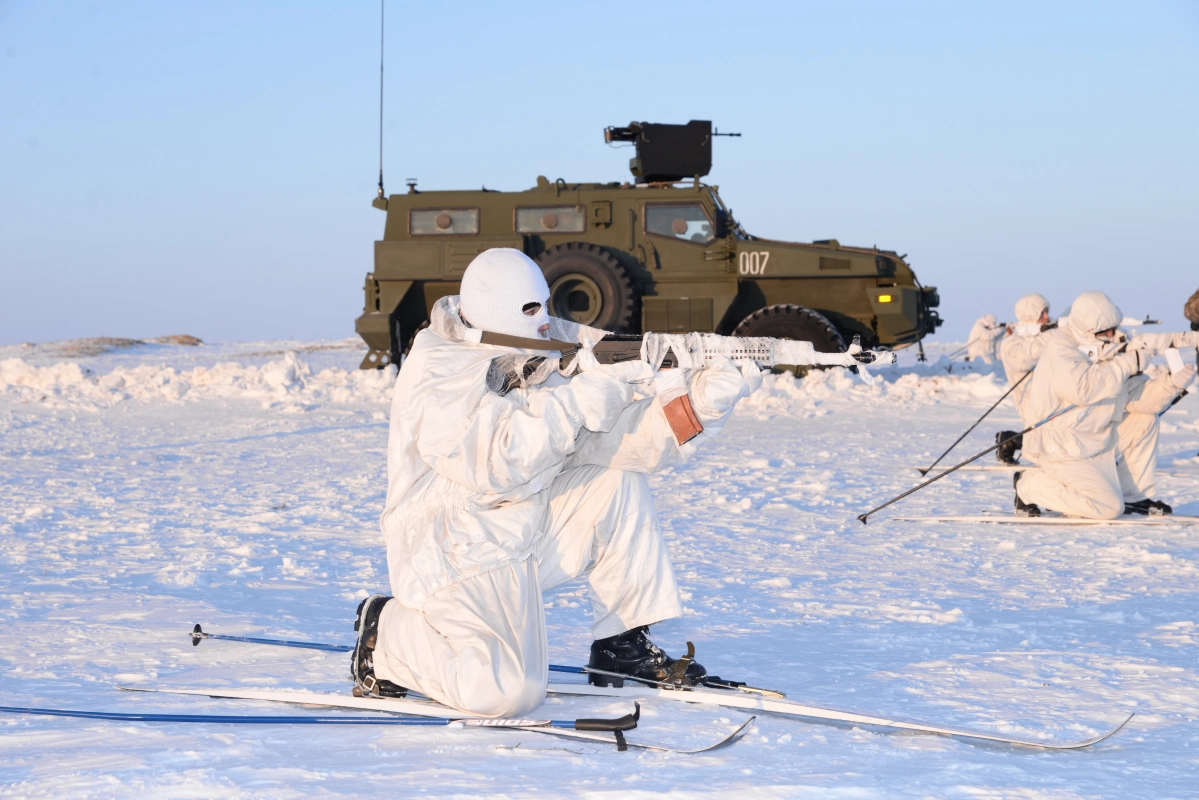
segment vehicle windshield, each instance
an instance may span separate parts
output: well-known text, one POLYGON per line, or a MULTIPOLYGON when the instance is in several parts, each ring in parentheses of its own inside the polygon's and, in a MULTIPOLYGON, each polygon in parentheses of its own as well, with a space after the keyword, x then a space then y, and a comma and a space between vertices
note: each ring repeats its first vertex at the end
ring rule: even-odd
POLYGON ((705 187, 715 203, 719 208, 727 212, 728 210, 719 195, 715 187, 709 186, 705 187))

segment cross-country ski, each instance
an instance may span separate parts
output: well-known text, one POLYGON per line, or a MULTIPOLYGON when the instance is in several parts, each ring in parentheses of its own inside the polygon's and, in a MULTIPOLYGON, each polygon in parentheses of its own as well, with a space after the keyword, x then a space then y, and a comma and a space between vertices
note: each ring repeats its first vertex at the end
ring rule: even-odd
POLYGON ((680 748, 642 738, 643 733, 631 734, 625 732, 636 729, 641 710, 620 719, 584 719, 568 721, 492 719, 464 718, 456 711, 431 701, 381 697, 359 697, 299 690, 257 690, 218 688, 172 688, 118 687, 126 691, 185 695, 279 703, 312 707, 370 710, 390 714, 403 714, 435 721, 445 725, 456 723, 476 728, 492 728, 550 735, 571 739, 606 743, 622 750, 629 748, 692 755, 714 751, 733 745, 749 732, 756 718, 751 716, 739 722, 735 729, 716 741, 698 748, 680 748), (611 731, 609 736, 599 731, 611 731))
POLYGON ((31 2, 0 10, 2 176, 0 250, 0 797, 498 797, 1175 798, 1194 794, 1199 686, 1199 289, 1189 242, 1199 215, 1195 15, 1186 4, 956 4, 950 14, 918 4, 837 3, 421 4, 374 0, 365 4, 90 4, 83 14, 31 2))
POLYGON ((1068 750, 1085 748, 1108 739, 1121 730, 1135 716, 1130 714, 1098 734, 1084 739, 1069 741, 1038 740, 895 719, 806 705, 792 700, 766 697, 749 697, 742 694, 719 692, 709 689, 673 690, 644 686, 600 687, 583 684, 551 684, 547 690, 554 694, 646 699, 652 698, 705 705, 711 705, 792 716, 808 720, 864 725, 882 729, 931 734, 1054 750, 1068 750))
MULTIPOLYGON (((979 465, 975 464, 961 467, 958 469, 963 472, 990 472, 1005 473, 1009 474, 1016 471, 1036 469, 1036 465, 1030 464, 1007 465, 1003 464, 991 464, 979 465)), ((938 467, 928 471, 932 475, 949 470, 948 466, 944 468, 938 467)), ((924 472, 925 468, 911 465, 908 469, 920 472, 924 472)))
MULTIPOLYGON (((571 730, 577 729, 577 721, 490 719, 421 716, 407 717, 384 715, 365 716, 289 715, 250 715, 110 712, 82 710, 0 706, 0 714, 17 714, 126 722, 207 724, 223 725, 234 724, 263 725, 411 725, 480 727, 502 729, 532 729, 539 733, 544 728, 571 730)), ((612 729, 623 731, 629 728, 621 727, 612 729)))
MULTIPOLYGON (((1101 735, 1077 741, 1058 743, 1019 738, 911 721, 901 721, 849 711, 823 708, 790 700, 781 692, 752 687, 736 682, 714 682, 692 687, 678 687, 625 674, 591 669, 585 666, 551 665, 549 672, 583 675, 595 674, 619 679, 608 686, 551 682, 546 689, 551 694, 668 700, 781 714, 812 720, 870 725, 877 728, 925 733, 1051 749, 1078 749, 1103 741, 1122 729, 1134 715, 1129 714, 1120 723, 1101 735)), ((204 633, 198 623, 191 635, 195 643, 204 638, 339 652, 348 651, 348 647, 319 643, 204 633)), ((250 697, 257 699, 281 699, 272 693, 257 693, 240 690, 213 690, 226 693, 213 696, 250 697)), ((367 708, 374 698, 365 698, 348 707, 367 708)), ((179 693, 200 694, 209 690, 190 689, 179 693)), ((418 708, 440 708, 421 701, 418 708)), ((386 698, 392 703, 403 703, 400 699, 386 698)), ((335 698, 326 702, 341 702, 335 698)))
POLYGON ((942 522, 987 523, 1012 525, 1119 526, 1187 526, 1199 524, 1199 516, 1172 515, 1168 516, 1150 516, 1130 515, 1112 519, 1095 520, 1075 517, 1042 515, 1033 517, 1027 516, 996 514, 976 515, 916 516, 896 516, 891 519, 900 522, 942 522))

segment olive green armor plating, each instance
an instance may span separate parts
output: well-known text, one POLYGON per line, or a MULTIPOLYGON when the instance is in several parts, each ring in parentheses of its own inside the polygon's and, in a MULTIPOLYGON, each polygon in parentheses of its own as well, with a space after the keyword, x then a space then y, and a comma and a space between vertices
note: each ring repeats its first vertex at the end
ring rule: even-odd
POLYGON ((654 154, 641 146, 648 133, 674 130, 703 135, 711 123, 694 121, 687 126, 636 124, 606 131, 609 140, 637 140, 638 154, 630 166, 639 183, 571 183, 539 177, 535 187, 522 192, 474 191, 416 191, 375 200, 375 206, 388 212, 383 239, 375 244, 375 269, 365 277, 365 310, 355 328, 370 349, 361 366, 374 369, 398 361, 440 297, 457 293, 465 267, 483 250, 498 247, 518 248, 541 264, 551 291, 550 314, 619 333, 696 331, 810 340, 822 352, 840 351, 857 334, 865 347, 911 345, 940 326, 936 288, 921 287, 905 259, 892 251, 842 246, 835 239, 802 244, 750 236, 732 217, 715 187, 700 182, 710 165, 710 137, 702 136, 708 155, 655 175, 649 160, 654 154), (685 183, 669 170, 695 169, 685 183))

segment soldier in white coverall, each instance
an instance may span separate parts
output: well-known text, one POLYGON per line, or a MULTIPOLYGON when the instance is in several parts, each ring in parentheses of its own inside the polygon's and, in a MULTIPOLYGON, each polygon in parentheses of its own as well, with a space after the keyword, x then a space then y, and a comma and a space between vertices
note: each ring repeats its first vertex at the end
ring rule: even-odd
POLYGON ((1141 372, 1155 352, 1150 349, 1125 349, 1117 327, 1124 315, 1102 292, 1086 292, 1075 301, 1066 322, 1050 333, 1032 376, 1026 399, 1026 412, 1038 421, 1074 405, 1073 409, 1025 435, 1025 451, 1039 464, 1041 469, 1015 475, 1017 513, 1040 515, 1040 506, 1085 519, 1113 519, 1124 513, 1170 513, 1168 505, 1148 498, 1154 490, 1158 415, 1194 376, 1193 366, 1173 375, 1166 373, 1151 381, 1141 372))
MULTIPOLYGON (((1037 420, 1028 418, 1024 403, 1030 379, 1026 377, 1035 367, 1043 349, 1051 328, 1049 313, 1049 302, 1041 294, 1033 293, 1022 297, 1014 304, 1017 323, 1000 344, 999 353, 1009 385, 1014 387, 1011 391, 1011 397, 1026 428, 1037 420)), ((1000 431, 996 436, 996 442, 1001 443, 995 454, 1001 463, 1013 465, 1018 463, 1015 453, 1023 448, 1023 437, 1016 431, 1000 431)))
POLYGON ((476 257, 464 274, 459 295, 438 300, 428 329, 418 333, 395 383, 388 453, 388 493, 382 520, 393 598, 374 595, 360 605, 352 670, 360 691, 401 696, 408 687, 470 714, 519 717, 542 703, 549 675, 543 592, 579 576, 587 577, 593 610, 592 666, 655 679, 703 680, 707 672, 691 659, 671 659, 648 639, 646 626, 682 614, 679 593, 645 474, 680 462, 721 427, 737 401, 761 384, 759 368, 746 364, 744 372, 725 357, 703 370, 655 370, 640 360, 604 366, 592 362, 579 374, 563 375, 557 353, 480 343, 485 334, 576 342, 597 340, 604 333, 548 316, 549 289, 537 264, 515 249, 492 249, 476 257))
POLYGON ((996 350, 996 340, 1004 334, 1006 329, 1003 325, 999 325, 994 314, 987 314, 976 321, 970 332, 967 343, 967 360, 982 359, 985 363, 990 364, 994 361, 996 350))

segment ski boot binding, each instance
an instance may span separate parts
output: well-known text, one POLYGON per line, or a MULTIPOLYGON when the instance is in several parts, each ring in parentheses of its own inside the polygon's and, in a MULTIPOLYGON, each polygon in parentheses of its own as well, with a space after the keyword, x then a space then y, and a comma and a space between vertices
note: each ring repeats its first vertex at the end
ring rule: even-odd
POLYGON ((640 626, 624 633, 592 642, 589 664, 588 683, 598 686, 623 687, 626 680, 633 680, 667 688, 692 687, 703 684, 708 675, 706 669, 694 660, 694 645, 688 641, 688 655, 674 660, 648 638, 648 626, 640 626))
POLYGON ((1124 513, 1128 515, 1136 514, 1152 516, 1166 516, 1172 514, 1173 510, 1171 506, 1159 500, 1144 499, 1142 500, 1125 504, 1124 513))
POLYGON ((354 695, 360 697, 375 695, 385 697, 406 697, 408 689, 386 680, 375 678, 373 667, 373 652, 377 643, 379 618, 383 607, 393 598, 377 594, 364 599, 358 606, 354 628, 357 633, 357 638, 351 661, 351 676, 355 684, 354 695))

